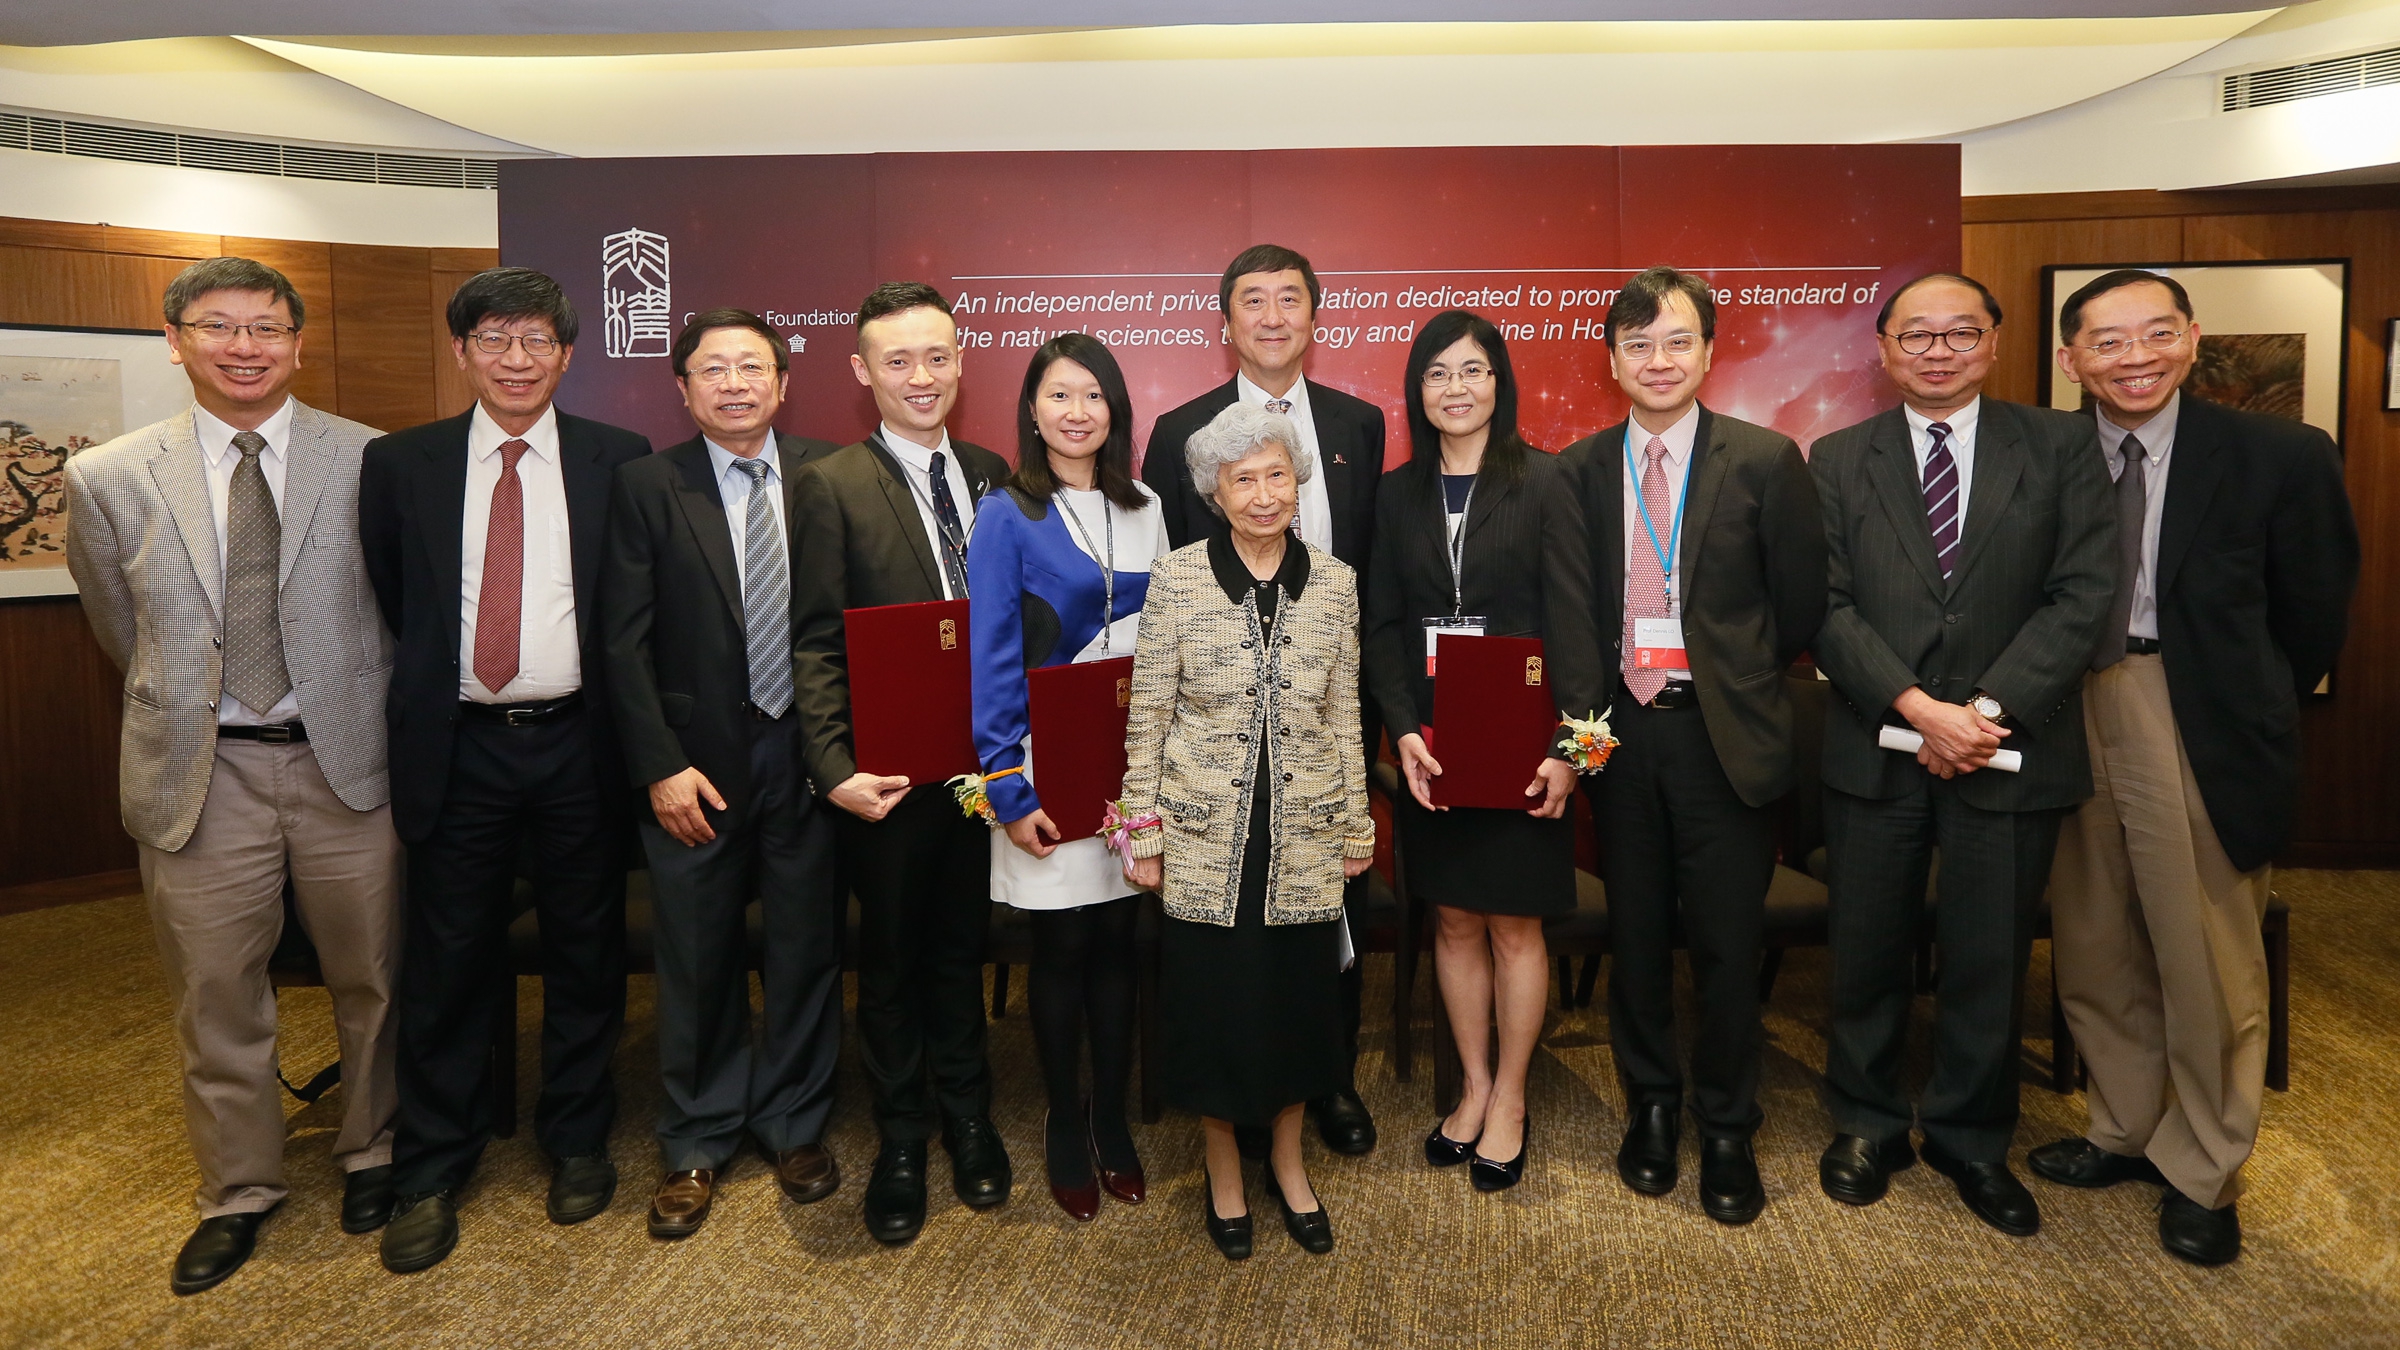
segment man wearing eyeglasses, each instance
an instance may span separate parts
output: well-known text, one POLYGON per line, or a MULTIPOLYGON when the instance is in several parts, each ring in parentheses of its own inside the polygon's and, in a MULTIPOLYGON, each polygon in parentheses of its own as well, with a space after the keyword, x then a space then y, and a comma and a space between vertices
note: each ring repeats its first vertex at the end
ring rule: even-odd
POLYGON ((1736 1226, 1756 1219, 1766 1203, 1751 1142, 1763 1118, 1756 1101, 1763 1038, 1758 991, 1766 897, 1775 869, 1773 804, 1793 788, 1792 707, 1781 674, 1816 636, 1826 601, 1825 529, 1807 464, 1789 437, 1711 410, 1699 401, 1714 353, 1715 302, 1702 278, 1656 266, 1627 281, 1606 316, 1612 369, 1631 404, 1631 419, 1568 447, 1589 526, 1596 626, 1613 642, 1611 726, 1623 744, 1604 772, 1587 780, 1603 838, 1612 952, 1608 1026, 1628 1115, 1617 1170, 1632 1190, 1661 1196, 1675 1189, 1685 1076, 1679 1065, 1673 1001, 1673 951, 1679 931, 1688 945, 1698 1016, 1691 1049, 1692 1110, 1702 1135, 1700 1200, 1710 1218, 1736 1226))
POLYGON ((492 1133, 494 1085, 488 1071, 493 1036, 515 1034, 508 928, 517 913, 516 880, 529 880, 543 956, 542 1088, 534 1125, 552 1165, 547 1211, 556 1224, 580 1223, 607 1208, 617 1180, 606 1146, 616 1104, 610 1064, 624 1020, 624 849, 629 807, 606 698, 597 592, 613 470, 650 449, 641 435, 558 411, 553 401, 579 332, 576 310, 553 278, 527 268, 485 270, 460 286, 446 306, 453 358, 476 397, 467 412, 371 442, 362 471, 361 538, 383 616, 398 638, 389 703, 394 822, 409 851, 407 934, 398 1005, 397 1209, 381 1240, 381 1260, 395 1274, 424 1269, 446 1258, 458 1239, 457 1201, 492 1133))
POLYGON ((1923 1129, 1925 1161, 1952 1179, 1967 1208, 1990 1226, 2019 1237, 2038 1231, 2038 1206, 2005 1161, 2018 1117, 2019 986, 2062 818, 2092 791, 2080 702, 2081 680, 2109 605, 2116 574, 2114 514, 2090 419, 1982 397, 2000 341, 2001 307, 1978 281, 1936 273, 1896 288, 1876 320, 1880 355, 1902 405, 1818 440, 1811 455, 1829 540, 1829 607, 1814 653, 1833 688, 1822 745, 1834 999, 1825 1090, 1837 1135, 1820 1160, 1820 1185, 1837 1202, 1870 1205, 1883 1196, 1889 1174, 1914 1163, 1910 1126, 1923 1129), (1941 859, 1930 923, 1939 954, 1932 1073, 1913 1105, 1900 1084, 1900 1060, 1914 993, 1914 948, 1926 915, 1928 865, 1937 848, 1941 859))
MULTIPOLYGON (((1308 258, 1282 245, 1258 244, 1241 251, 1225 268, 1220 284, 1220 306, 1238 369, 1231 380, 1158 417, 1148 442, 1140 474, 1158 496, 1171 544, 1180 548, 1227 526, 1194 488, 1186 468, 1185 443, 1225 408, 1239 400, 1290 416, 1315 461, 1315 473, 1300 486, 1294 533, 1350 564, 1364 584, 1373 542, 1377 485, 1383 472, 1386 423, 1381 408, 1302 375, 1323 290, 1308 258)), ((1325 1144, 1337 1153, 1356 1155, 1372 1151, 1377 1137, 1372 1118, 1353 1086, 1309 1104, 1325 1144)), ((1362 966, 1355 961, 1341 976, 1346 1046, 1355 1060, 1363 984, 1362 966)), ((1372 760, 1382 733, 1371 713, 1361 712, 1364 753, 1372 760)), ((1246 1156, 1266 1157, 1265 1131, 1241 1128, 1246 1156)), ((1345 902, 1354 908, 1364 900, 1369 879, 1362 875, 1349 883, 1345 902)), ((1362 692, 1361 710, 1375 706, 1362 692)))
POLYGON ((2061 308, 2059 369, 2088 394, 2115 495, 2120 571, 2117 598, 2095 651, 2082 705, 2096 788, 2062 832, 2051 891, 2058 993, 2089 1074, 2087 1133, 2033 1149, 2027 1162, 2048 1181, 2097 1188, 2133 1179, 2164 1187, 2158 1230, 2165 1251, 2192 1264, 2223 1265, 2241 1251, 2236 1204, 2259 1125, 2269 1020, 2267 967, 2260 927, 2268 897, 2269 861, 2289 840, 2299 793, 2299 703, 2329 671, 2342 643, 2361 555, 2338 452, 2325 433, 2298 421, 2231 409, 2182 392, 2200 349, 2190 296, 2172 277, 2128 268, 2100 275, 2070 295, 2061 308))
POLYGON ((392 643, 378 617, 356 530, 361 451, 376 431, 303 405, 289 393, 301 365, 303 300, 282 273, 245 258, 198 261, 168 284, 163 305, 170 359, 191 378, 193 409, 67 460, 68 561, 96 639, 125 675, 119 782, 124 826, 134 839, 182 1051, 186 1132, 198 1166, 201 1221, 175 1260, 170 1287, 194 1295, 229 1278, 253 1252, 261 1224, 288 1194, 269 958, 284 927, 286 886, 319 959, 340 1042, 341 1120, 330 1151, 346 1176, 340 1223, 353 1234, 380 1228, 392 1208, 393 983, 400 952, 399 848, 387 802, 385 696, 392 643))

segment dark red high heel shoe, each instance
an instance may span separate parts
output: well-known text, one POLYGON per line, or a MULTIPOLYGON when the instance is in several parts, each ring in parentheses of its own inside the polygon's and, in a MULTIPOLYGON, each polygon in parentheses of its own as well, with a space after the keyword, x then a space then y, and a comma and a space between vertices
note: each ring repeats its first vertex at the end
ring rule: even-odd
POLYGON ((1085 1105, 1087 1141, 1090 1145, 1093 1165, 1100 1187, 1117 1200, 1129 1204, 1142 1204, 1146 1198, 1146 1182, 1143 1170, 1138 1166, 1128 1171, 1118 1171, 1108 1168, 1101 1158, 1092 1126, 1093 1103, 1087 1098, 1085 1105))
MULTIPOLYGON (((1081 1185, 1072 1186, 1060 1185, 1054 1177, 1049 1184, 1050 1195, 1062 1210, 1079 1222, 1089 1222, 1096 1218, 1100 1203, 1100 1189, 1097 1180, 1088 1179, 1081 1185)), ((1049 1119, 1045 1114, 1044 1127, 1045 1141, 1049 1125, 1049 1119)))

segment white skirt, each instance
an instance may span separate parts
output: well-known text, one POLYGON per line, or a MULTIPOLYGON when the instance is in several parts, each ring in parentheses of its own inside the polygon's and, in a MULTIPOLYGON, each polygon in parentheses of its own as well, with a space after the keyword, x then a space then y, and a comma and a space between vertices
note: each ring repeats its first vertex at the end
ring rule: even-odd
MULTIPOLYGON (((1137 889, 1125 878, 1120 860, 1098 837, 1063 840, 1047 858, 1037 858, 1014 845, 1003 827, 990 829, 992 899, 1025 910, 1061 910, 1093 905, 1135 894, 1137 889)), ((1028 783, 1032 782, 1033 762, 1029 743, 1024 768, 1028 783)))

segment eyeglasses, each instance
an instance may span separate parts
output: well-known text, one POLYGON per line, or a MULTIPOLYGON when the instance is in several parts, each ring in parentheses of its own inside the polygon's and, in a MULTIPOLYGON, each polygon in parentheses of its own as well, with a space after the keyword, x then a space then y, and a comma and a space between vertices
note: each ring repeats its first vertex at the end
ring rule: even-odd
POLYGON ((1697 334, 1679 333, 1660 340, 1641 338, 1628 339, 1616 344, 1616 350, 1623 359, 1634 362, 1645 361, 1661 349, 1673 356, 1687 356, 1700 349, 1704 339, 1697 334))
POLYGON ((2137 345, 2159 352, 2174 350, 2190 330, 2161 329, 2149 331, 2134 338, 2107 338, 2092 344, 2065 344, 2088 352, 2100 362, 2113 362, 2131 355, 2137 345))
POLYGON ((513 345, 521 345, 526 355, 537 359, 546 358, 561 350, 565 345, 553 336, 538 333, 512 334, 495 330, 482 330, 470 335, 471 344, 480 352, 496 355, 508 352, 513 345))
POLYGON ((777 372, 771 364, 755 361, 746 361, 737 365, 713 364, 689 371, 690 377, 712 386, 726 384, 733 375, 738 374, 745 383, 762 383, 777 372))
POLYGON ((1886 334, 1908 355, 1923 355, 1931 350, 1937 338, 1953 353, 1964 353, 1972 351, 1978 346, 1982 337, 1995 329, 1963 326, 1936 333, 1929 330, 1910 330, 1894 334, 1886 334))
POLYGON ((230 324, 220 320, 203 320, 190 322, 178 322, 176 326, 193 335, 199 343, 210 346, 222 346, 231 343, 236 335, 246 331, 254 341, 264 346, 278 346, 293 339, 298 330, 297 326, 269 321, 263 321, 244 324, 230 324))
POLYGON ((1426 388, 1437 388, 1447 386, 1455 379, 1469 386, 1481 385, 1494 377, 1491 366, 1478 362, 1467 362, 1455 370, 1438 365, 1428 367, 1421 378, 1426 388))

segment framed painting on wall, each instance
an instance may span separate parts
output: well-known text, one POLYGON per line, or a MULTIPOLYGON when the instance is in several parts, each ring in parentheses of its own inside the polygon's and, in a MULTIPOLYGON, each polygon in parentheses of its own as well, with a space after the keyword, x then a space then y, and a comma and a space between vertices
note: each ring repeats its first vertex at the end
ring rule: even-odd
POLYGON ((78 328, 0 324, 0 598, 75 594, 76 588, 65 564, 65 462, 75 454, 182 411, 192 402, 189 381, 170 361, 162 330, 78 328))
POLYGON ((2173 278, 2189 292, 2201 336, 2197 360, 2184 387, 2198 396, 2231 406, 2290 418, 2318 427, 2341 446, 2346 374, 2348 258, 2195 263, 2055 264, 2042 268, 2046 344, 2041 365, 2040 402, 2071 411, 2086 405, 2083 389, 2058 371, 2054 357, 2063 339, 2058 323, 2060 305, 2086 282, 2118 268, 2135 268, 2173 278))

